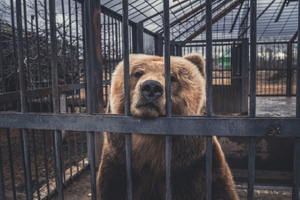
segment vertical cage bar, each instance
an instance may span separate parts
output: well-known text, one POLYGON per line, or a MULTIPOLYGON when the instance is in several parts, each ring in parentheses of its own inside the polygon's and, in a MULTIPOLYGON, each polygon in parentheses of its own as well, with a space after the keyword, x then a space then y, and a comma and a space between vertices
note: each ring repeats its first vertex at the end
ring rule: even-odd
POLYGON ((103 100, 103 86, 102 88, 103 82, 103 67, 102 62, 101 41, 101 17, 100 0, 93 0, 91 5, 91 21, 92 19, 91 40, 92 50, 91 54, 92 58, 92 66, 93 94, 93 112, 96 113, 103 113, 103 109, 104 105, 103 100))
POLYGON ((129 116, 130 114, 130 105, 129 86, 129 36, 128 32, 129 30, 128 11, 128 0, 123 0, 123 48, 124 66, 124 83, 125 101, 125 116, 129 116))
MULTIPOLYGON (((2 157, 1 144, 1 137, 0 139, 0 199, 4 199, 3 200, 5 199, 5 193, 3 174, 2 159, 3 161, 2 157)), ((1 28, 0 30, 1 32, 1 28)))
MULTIPOLYGON (((5 85, 4 74, 3 56, 2 42, 2 38, 1 25, 0 28, 0 67, 1 71, 2 85, 2 93, 4 93, 6 89, 5 85)), ((0 141, 0 199, 5 199, 5 194, 3 174, 2 160, 1 145, 1 139, 0 141)), ((14 180, 14 178, 12 175, 12 180, 14 180)), ((9 132, 9 129, 7 129, 7 132, 9 132)), ((15 198, 15 191, 14 193, 13 192, 15 198)), ((14 186, 13 184, 13 188, 14 190, 14 186)))
POLYGON ((37 158, 37 154, 38 152, 36 150, 35 133, 35 132, 36 131, 32 130, 32 134, 33 148, 34 158, 35 172, 36 180, 37 180, 36 182, 37 186, 36 184, 37 189, 36 187, 37 192, 38 200, 40 200, 40 192, 39 188, 40 188, 39 178, 38 171, 37 158))
MULTIPOLYGON (((24 179, 27 180, 27 176, 26 172, 25 168, 26 170, 25 164, 25 160, 24 149, 23 134, 21 128, 19 132, 20 138, 20 140, 22 152, 22 159, 23 171, 24 179)), ((27 187, 28 187, 25 183, 25 188, 27 192, 27 187)), ((28 200, 28 195, 26 191, 26 197, 28 200)))
POLYGON ((70 179, 73 179, 72 175, 73 177, 72 170, 72 165, 71 150, 72 150, 71 147, 71 140, 70 136, 71 132, 69 131, 67 132, 66 132, 68 140, 68 150, 69 164, 70 175, 70 179))
POLYGON ((242 76, 242 113, 247 113, 248 115, 248 91, 249 67, 249 56, 248 40, 247 38, 243 38, 242 41, 242 70, 241 68, 242 76))
POLYGON ((9 157, 10 167, 10 171, 11 177, 13 193, 13 199, 15 200, 16 198, 16 193, 15 180, 14 169, 13 162, 13 158, 11 146, 10 131, 10 129, 7 129, 7 141, 8 145, 9 157))
POLYGON ((56 155, 55 148, 56 150, 55 145, 55 135, 54 131, 51 131, 52 146, 53 152, 52 151, 53 155, 54 165, 54 170, 55 180, 56 188, 58 187, 57 184, 57 175, 56 160, 56 155))
POLYGON ((88 137, 89 155, 89 161, 91 172, 91 186, 92 200, 96 200, 96 180, 95 163, 95 149, 94 136, 94 132, 88 132, 88 137))
MULTIPOLYGON (((293 55, 292 49, 292 45, 293 45, 291 41, 287 43, 287 67, 286 71, 287 75, 286 80, 286 96, 291 96, 292 82, 292 53, 293 55)), ((274 95, 274 92, 273 93, 274 95)))
POLYGON ((63 200, 63 178, 62 171, 61 154, 61 145, 62 147, 61 135, 59 131, 55 131, 55 145, 56 165, 57 170, 58 184, 58 192, 59 200, 63 200))
POLYGON ((78 157, 78 152, 77 137, 77 133, 75 132, 73 133, 74 137, 75 149, 75 158, 77 171, 77 175, 79 172, 78 157))
MULTIPOLYGON (((300 164, 300 137, 296 137, 294 143, 294 169, 293 188, 293 192, 292 196, 293 200, 298 200, 299 198, 299 192, 300 176, 300 172, 299 168, 300 164)), ((300 12, 300 1, 298 1, 298 33, 297 52, 297 77, 296 82, 297 80, 296 87, 296 117, 299 118, 300 118, 300 38, 300 12)))
MULTIPOLYGON (((128 33, 129 29, 128 10, 128 0, 123 0, 123 30, 123 48, 124 68, 124 82, 125 102, 125 116, 129 116, 130 114, 130 106, 129 85, 129 37, 128 33)), ((127 199, 130 200, 132 199, 132 187, 131 166, 131 134, 126 134, 126 166, 127 186, 127 199)))
POLYGON ((294 143, 294 165, 293 167, 294 171, 293 184, 292 199, 295 200, 299 200, 299 184, 300 174, 299 170, 300 162, 300 138, 298 137, 296 137, 294 143))
POLYGON ((299 118, 300 118, 300 38, 299 40, 300 36, 300 1, 298 1, 298 32, 297 53, 297 81, 296 86, 297 84, 296 93, 297 96, 296 101, 296 117, 299 118))
POLYGON ((20 90, 21 108, 21 112, 24 113, 26 112, 26 108, 25 91, 25 79, 23 59, 23 47, 22 22, 22 21, 21 0, 16 0, 17 21, 17 27, 18 45, 18 59, 20 78, 19 76, 20 82, 20 90))
MULTIPOLYGON (((52 79, 52 90, 53 110, 55 114, 59 114, 59 104, 58 89, 57 84, 58 86, 58 82, 57 75, 58 77, 57 68, 57 58, 56 31, 56 20, 55 1, 49 1, 50 26, 50 30, 51 50, 51 57, 52 79)), ((61 154, 61 147, 62 143, 61 139, 61 135, 59 131, 55 131, 55 144, 56 164, 58 180, 58 195, 60 200, 64 199, 63 198, 63 184, 62 175, 61 154)))
POLYGON ((0 92, 5 93, 6 89, 5 79, 4 76, 5 78, 4 71, 4 65, 3 54, 2 39, 2 34, 1 25, 0 28, 0 70, 1 74, 2 84, 1 83, 2 89, 1 87, 2 91, 0 92))
MULTIPOLYGON (((70 48, 71 46, 70 50, 69 55, 70 53, 70 68, 71 80, 71 84, 73 84, 73 49, 72 32, 72 23, 71 6, 71 2, 72 1, 68 0, 68 4, 69 20, 68 18, 69 22, 69 36, 70 48)), ((73 111, 74 109, 74 92, 72 92, 72 103, 73 101, 72 105, 73 111)))
POLYGON ((164 35, 165 53, 164 57, 165 63, 165 75, 166 93, 166 115, 167 117, 171 117, 171 89, 170 70, 170 34, 169 15, 169 1, 164 1, 164 35))
POLYGON ((206 91, 207 95, 207 108, 206 106, 207 112, 206 110, 208 118, 209 117, 212 117, 212 3, 210 0, 206 0, 206 27, 207 25, 206 34, 206 65, 207 87, 206 91))
MULTIPOLYGON (((95 95, 97 95, 97 91, 93 89, 93 81, 97 81, 93 79, 93 73, 98 73, 95 69, 96 62, 96 58, 97 54, 95 52, 95 37, 96 37, 93 31, 97 32, 92 28, 94 27, 92 23, 93 22, 97 23, 97 17, 101 17, 97 15, 97 11, 95 11, 98 5, 95 0, 89 0, 84 2, 84 8, 85 30, 85 37, 86 43, 85 47, 86 63, 86 67, 87 98, 87 111, 90 116, 95 110, 96 112, 99 105, 94 105, 99 103, 95 95)), ((91 188, 92 198, 90 199, 96 200, 96 184, 95 161, 95 149, 94 132, 88 132, 88 143, 89 161, 91 172, 91 188)))
POLYGON ((162 56, 163 56, 163 40, 162 33, 160 33, 156 35, 155 40, 155 55, 162 56))
POLYGON ((248 164, 248 200, 253 200, 254 198, 254 187, 255 169, 255 139, 254 137, 250 137, 249 140, 249 147, 248 164))
MULTIPOLYGON (((27 63, 27 78, 28 84, 27 86, 29 90, 30 88, 30 67, 29 50, 28 34, 27 27, 27 17, 26 0, 23 0, 23 4, 24 16, 24 23, 25 41, 26 55, 27 59, 26 61, 27 63)), ((31 107, 31 104, 30 105, 31 107)))
MULTIPOLYGON (((25 88, 25 79, 23 59, 23 40, 22 19, 21 0, 16 0, 17 23, 18 48, 18 57, 19 71, 20 89, 21 109, 21 113, 26 113, 26 109, 25 88)), ((28 198, 31 199, 33 198, 32 191, 31 175, 30 158, 29 140, 28 131, 24 129, 22 129, 23 140, 24 144, 25 169, 26 176, 27 194, 28 198)))
POLYGON ((212 182, 211 184, 212 176, 212 138, 211 136, 207 136, 206 139, 206 175, 207 191, 206 198, 207 200, 211 200, 212 190, 212 182))
MULTIPOLYGON (((250 31, 250 112, 249 114, 250 118, 255 118, 256 112, 256 56, 257 24, 256 18, 257 6, 257 1, 255 0, 251 0, 250 3, 250 17, 251 19, 250 24, 251 22, 250 31)), ((250 136, 249 141, 249 145, 248 166, 248 200, 253 200, 254 197, 253 192, 254 194, 254 189, 255 167, 255 138, 250 136)))
POLYGON ((43 151, 44 159, 45 173, 46 179, 47 193, 48 199, 50 196, 49 197, 50 192, 49 184, 48 171, 47 156, 46 144, 45 133, 44 129, 42 133, 43 145, 43 151))
POLYGON ((84 152, 83 137, 83 132, 80 132, 81 147, 81 155, 83 166, 84 169, 85 167, 85 159, 84 152))
MULTIPOLYGON (((39 20, 38 15, 38 9, 37 0, 34 1, 35 7, 35 15, 36 31, 36 39, 37 51, 38 67, 38 78, 39 88, 41 88, 41 66, 40 53, 39 36, 39 28, 38 24, 39 20)), ((40 99, 41 101, 41 96, 40 99)))
MULTIPOLYGON (((79 27, 78 22, 79 24, 78 19, 78 3, 76 0, 75 5, 75 15, 76 19, 75 17, 76 25, 76 61, 78 77, 78 83, 81 83, 81 74, 79 66, 79 27)), ((81 90, 78 90, 78 101, 79 109, 79 113, 81 113, 81 90)))
MULTIPOLYGON (((15 26, 15 16, 14 18, 15 13, 14 6, 13 7, 14 1, 12 0, 10 1, 11 9, 11 15, 12 29, 13 45, 13 54, 14 66, 14 70, 15 76, 17 76, 17 63, 16 59, 17 60, 16 56, 17 52, 16 47, 17 47, 16 43, 15 26)), ((15 79, 15 90, 18 90, 18 81, 16 77, 15 79)), ((19 102, 17 106, 18 108, 19 111, 19 102)))
MULTIPOLYGON (((104 69, 105 73, 104 77, 105 81, 109 80, 108 79, 107 72, 108 71, 107 68, 107 54, 106 37, 106 32, 107 28, 105 27, 107 27, 106 22, 107 15, 105 14, 103 14, 103 19, 104 31, 103 29, 104 35, 103 33, 104 37, 103 42, 104 50, 105 54, 104 52, 104 69)), ((108 89, 107 82, 105 85, 105 105, 108 105, 108 89)))
MULTIPOLYGON (((207 26, 206 33, 206 71, 207 81, 206 85, 207 89, 206 88, 207 96, 207 108, 206 106, 207 113, 207 117, 212 117, 212 3, 210 0, 206 0, 206 28, 207 26)), ((207 200, 211 200, 211 196, 212 186, 211 182, 212 176, 212 137, 207 135, 206 140, 206 179, 207 189, 206 198, 207 200)))
MULTIPOLYGON (((48 19, 47 0, 44 0, 44 9, 45 15, 44 13, 45 20, 45 24, 46 40, 46 54, 47 70, 47 85, 49 88, 50 84, 50 65, 49 61, 50 63, 49 54, 49 44, 48 33, 49 35, 48 30, 48 19)), ((48 98, 50 96, 49 94, 48 98)))
MULTIPOLYGON (((72 22, 71 5, 71 1, 69 0, 68 3, 69 19, 69 37, 70 47, 69 57, 71 58, 70 61, 70 68, 71 80, 71 84, 74 84, 74 65, 76 61, 74 63, 73 60, 73 47, 72 28, 72 22)), ((75 107, 74 103, 75 99, 74 94, 75 90, 73 90, 72 92, 71 90, 72 100, 71 112, 75 113, 75 107)))
POLYGON ((66 44, 66 28, 65 21, 66 23, 65 17, 64 0, 61 0, 62 17, 63 19, 63 33, 62 38, 63 36, 62 41, 63 39, 62 43, 62 47, 63 61, 63 70, 64 68, 63 73, 64 71, 63 75, 64 79, 63 84, 67 84, 66 77, 67 72, 66 69, 67 69, 66 66, 66 46, 65 48, 66 44))
MULTIPOLYGON (((170 35, 169 14, 169 1, 163 1, 163 13, 164 19, 163 17, 164 25, 164 31, 165 53, 164 57, 165 71, 165 81, 166 89, 165 87, 166 97, 166 117, 171 117, 171 93, 170 62, 170 35)), ((171 187, 171 168, 172 146, 172 138, 169 134, 166 137, 166 189, 166 198, 167 200, 171 200, 171 192, 172 194, 171 187)))
POLYGON ((251 16, 251 23, 250 32, 251 30, 250 37, 250 117, 253 118, 255 117, 256 113, 255 114, 256 110, 256 36, 257 31, 256 22, 256 0, 251 0, 251 8, 250 12, 251 16))

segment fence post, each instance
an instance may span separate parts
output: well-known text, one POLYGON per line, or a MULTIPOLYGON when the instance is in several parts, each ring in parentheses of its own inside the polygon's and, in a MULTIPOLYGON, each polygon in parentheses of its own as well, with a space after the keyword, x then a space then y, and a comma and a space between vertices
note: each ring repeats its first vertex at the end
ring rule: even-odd
POLYGON ((133 33, 132 31, 133 37, 133 41, 132 39, 133 45, 133 53, 142 53, 144 52, 143 47, 143 35, 144 31, 143 22, 139 22, 135 24, 134 23, 133 29, 133 33))
POLYGON ((243 38, 242 41, 242 67, 241 71, 242 79, 242 114, 248 114, 248 94, 249 72, 249 57, 248 38, 243 38))
POLYGON ((155 55, 162 56, 163 56, 163 42, 162 33, 160 33, 156 35, 155 40, 155 55))

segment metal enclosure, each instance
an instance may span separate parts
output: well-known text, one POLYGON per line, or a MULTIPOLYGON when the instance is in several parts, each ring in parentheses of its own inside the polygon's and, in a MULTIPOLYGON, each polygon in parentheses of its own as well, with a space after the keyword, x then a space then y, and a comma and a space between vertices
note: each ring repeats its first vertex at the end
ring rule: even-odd
MULTIPOLYGON (((156 11, 155 17, 163 16, 163 27, 149 16, 137 23, 128 18, 132 2, 125 0, 120 3, 122 15, 107 7, 96 0, 60 1, 45 0, 43 4, 34 0, 34 5, 30 8, 33 16, 29 21, 26 1, 17 0, 10 2, 10 23, 1 22, 0 31, 0 66, 1 70, 0 113, 1 140, 5 140, 5 146, 0 142, 0 199, 4 199, 8 189, 5 183, 3 163, 8 162, 10 183, 9 189, 13 194, 13 198, 17 200, 17 194, 14 171, 16 159, 21 160, 22 177, 25 183, 26 199, 44 199, 57 192, 59 199, 63 199, 63 189, 73 178, 72 172, 78 175, 88 167, 91 171, 91 198, 96 200, 96 167, 100 160, 102 139, 99 132, 114 132, 126 135, 127 193, 127 199, 132 199, 131 160, 131 133, 148 134, 166 135, 166 199, 171 200, 171 181, 172 136, 181 134, 206 136, 206 163, 207 199, 211 200, 212 158, 212 136, 237 136, 249 139, 248 168, 248 199, 253 199, 255 171, 255 137, 283 137, 294 138, 293 189, 293 200, 299 199, 300 159, 300 72, 299 40, 294 39, 287 43, 270 44, 273 48, 286 49, 290 54, 278 63, 263 43, 257 43, 257 0, 246 1, 240 0, 235 1, 213 18, 219 3, 227 3, 207 0, 200 5, 195 12, 179 20, 170 21, 170 13, 175 12, 174 5, 179 13, 186 1, 170 6, 168 1, 161 1, 162 11, 156 11), (129 53, 144 53, 165 56, 166 90, 166 116, 157 118, 153 120, 139 119, 130 115, 130 107, 128 86, 129 74, 129 53), (193 51, 201 52, 205 56, 207 77, 207 99, 206 116, 172 116, 170 89, 170 55, 182 56, 193 51), (276 118, 256 118, 256 95, 296 95, 296 117, 276 118), (248 9, 243 14, 249 16, 249 26, 242 24, 244 32, 249 32, 249 38, 245 37, 225 40, 213 38, 213 24, 233 9, 237 9, 247 3, 248 9), (104 114, 108 99, 112 72, 120 60, 124 60, 125 100, 125 115, 114 115, 104 114), (187 20, 201 11, 206 17, 200 20, 206 26, 194 31, 187 39, 174 40, 172 28, 182 20, 187 20), (45 194, 33 184, 32 179, 39 180, 40 168, 45 168, 46 180, 45 194), (268 81, 262 77, 281 75, 282 70, 287 72, 275 87, 266 87, 261 84, 268 81), (20 154, 18 158, 14 159, 14 143, 10 140, 13 134, 17 135, 20 154), (216 116, 215 113, 232 113, 230 112, 249 113, 241 117, 225 116, 216 116), (151 31, 146 27, 147 19, 162 30, 151 31), (192 40, 202 32, 205 32, 205 40, 192 40), (229 53, 231 58, 231 68, 226 68, 226 58, 229 53), (4 160, 1 152, 7 146, 9 156, 4 160), (42 163, 37 161, 42 154, 42 163), (35 144, 38 138, 41 144, 35 144)), ((298 0, 298 31, 300 26, 300 4, 298 0)), ((149 10, 153 6, 147 1, 149 10)), ((271 77, 269 82, 275 84, 271 77)), ((299 31, 295 35, 299 38, 299 31)))

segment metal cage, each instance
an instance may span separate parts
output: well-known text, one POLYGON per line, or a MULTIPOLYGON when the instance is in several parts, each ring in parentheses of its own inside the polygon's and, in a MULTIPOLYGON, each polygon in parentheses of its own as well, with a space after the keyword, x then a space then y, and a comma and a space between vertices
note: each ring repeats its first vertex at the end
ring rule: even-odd
MULTIPOLYGON (((206 40, 194 45, 200 48, 205 45, 207 81, 207 117, 171 116, 170 77, 170 55, 183 55, 184 49, 190 47, 186 44, 193 45, 192 41, 181 41, 177 43, 170 41, 170 34, 169 1, 163 1, 163 34, 155 34, 147 29, 143 28, 143 23, 135 23, 129 20, 128 13, 128 0, 122 0, 122 9, 123 15, 116 13, 112 14, 107 7, 101 6, 99 1, 92 0, 76 1, 74 5, 81 7, 81 17, 76 13, 75 33, 70 30, 69 37, 75 37, 76 49, 70 48, 68 55, 64 53, 59 56, 70 58, 71 65, 60 69, 61 66, 66 66, 66 59, 58 63, 58 48, 56 14, 56 1, 48 1, 45 6, 49 5, 49 28, 47 23, 47 41, 50 32, 49 48, 47 55, 48 66, 44 69, 39 59, 34 75, 27 75, 28 69, 23 61, 24 55, 23 47, 27 45, 23 40, 22 5, 21 0, 16 0, 16 9, 17 45, 15 45, 14 55, 18 60, 18 66, 14 69, 18 75, 14 91, 9 91, 3 81, 0 102, 4 105, 0 114, 0 128, 16 128, 21 130, 22 142, 24 153, 24 175, 26 183, 26 194, 28 199, 34 199, 30 161, 29 130, 43 130, 43 136, 46 131, 53 131, 57 180, 57 190, 59 199, 63 199, 64 178, 62 153, 62 134, 66 131, 76 131, 87 135, 88 161, 91 172, 91 187, 92 199, 96 199, 96 184, 95 155, 95 140, 97 132, 126 133, 127 199, 132 199, 131 161, 131 133, 166 135, 166 199, 171 200, 171 177, 172 135, 188 134, 206 136, 206 165, 207 199, 211 199, 212 188, 211 184, 212 174, 212 136, 237 136, 249 138, 248 177, 248 199, 253 199, 254 186, 255 152, 255 137, 265 136, 274 137, 294 137, 294 163, 293 200, 299 199, 300 157, 300 64, 299 38, 297 42, 297 68, 284 69, 291 74, 297 72, 296 95, 296 117, 286 118, 256 118, 257 73, 261 68, 257 69, 257 53, 260 49, 257 39, 257 15, 257 0, 250 0, 250 52, 247 39, 239 39, 234 42, 243 41, 241 57, 247 58, 250 54, 250 102, 249 115, 242 117, 222 117, 213 115, 213 80, 219 77, 213 77, 213 30, 212 5, 214 1, 206 0, 206 40), (164 55, 165 60, 166 100, 166 116, 152 120, 138 119, 130 115, 130 108, 128 84, 129 76, 129 54, 142 52, 146 45, 151 47, 151 54, 164 55), (111 73, 118 61, 124 59, 125 101, 125 115, 115 115, 103 114, 109 92, 111 73), (86 110, 78 113, 70 112, 62 105, 69 101, 77 101, 80 108, 82 95, 85 95, 86 110), (36 97, 38 102, 43 103, 43 95, 49 98, 49 113, 34 113, 31 107, 36 97), (82 28, 82 38, 78 37, 79 24, 77 24, 80 17, 82 28), (29 87, 27 79, 35 79, 35 84, 29 87), (21 111, 6 112, 9 106, 21 111), (149 45, 142 42, 145 37, 149 38, 149 45), (116 40, 111 40, 110 34, 115 34, 116 40), (42 84, 42 76, 49 81, 42 84), (107 57, 102 58, 101 51, 106 53, 107 57), (59 95, 69 92, 68 96, 59 95), (187 46, 180 47, 181 42, 187 46), (72 59, 75 54, 78 60, 72 59), (43 74, 43 69, 48 72, 43 74), (14 100, 14 103, 6 103, 14 100), (79 76, 83 73, 84 77, 79 76)), ((242 63, 244 72, 238 79, 243 86, 240 91, 248 98, 248 59, 235 61, 242 63)), ((0 162, 0 199, 5 199, 5 192, 3 180, 3 170, 0 162)), ((2 54, 4 35, 0 36, 0 60, 2 80, 4 75, 3 58, 2 54)), ((248 105, 244 101, 240 108, 248 111, 248 105)), ((286 90, 291 93, 292 85, 287 83, 286 90)), ((293 41, 287 48, 296 48, 293 41)), ((300 14, 298 14, 298 31, 300 27, 300 14)), ((62 37, 66 37, 66 30, 62 30, 62 37)), ((61 48, 66 48, 67 44, 63 43, 61 48)), ((298 1, 298 13, 300 13, 300 5, 298 1)), ((37 33, 35 41, 40 41, 37 33)))

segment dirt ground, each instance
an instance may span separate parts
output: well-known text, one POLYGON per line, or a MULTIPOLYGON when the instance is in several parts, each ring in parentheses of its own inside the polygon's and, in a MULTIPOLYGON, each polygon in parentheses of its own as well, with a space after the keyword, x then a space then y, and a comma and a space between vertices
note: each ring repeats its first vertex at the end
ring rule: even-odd
MULTIPOLYGON (((91 199, 90 194, 91 196, 90 185, 90 170, 87 170, 72 182, 64 191, 64 199, 67 200, 89 200, 91 199)), ((292 191, 270 190, 255 190, 254 193, 254 199, 257 200, 288 200, 292 199, 292 191)), ((237 192, 240 198, 240 200, 246 200, 247 198, 247 189, 237 189, 237 192)), ((51 199, 58 200, 58 196, 55 196, 51 199)), ((243 188, 247 187, 246 183, 243 183, 243 188)))
MULTIPOLYGON (((64 200, 90 200, 91 198, 91 192, 90 181, 91 183, 90 176, 90 170, 87 170, 74 179, 71 184, 67 186, 67 187, 64 191, 64 200)), ((54 200, 58 200, 58 199, 57 195, 52 198, 54 200)))

